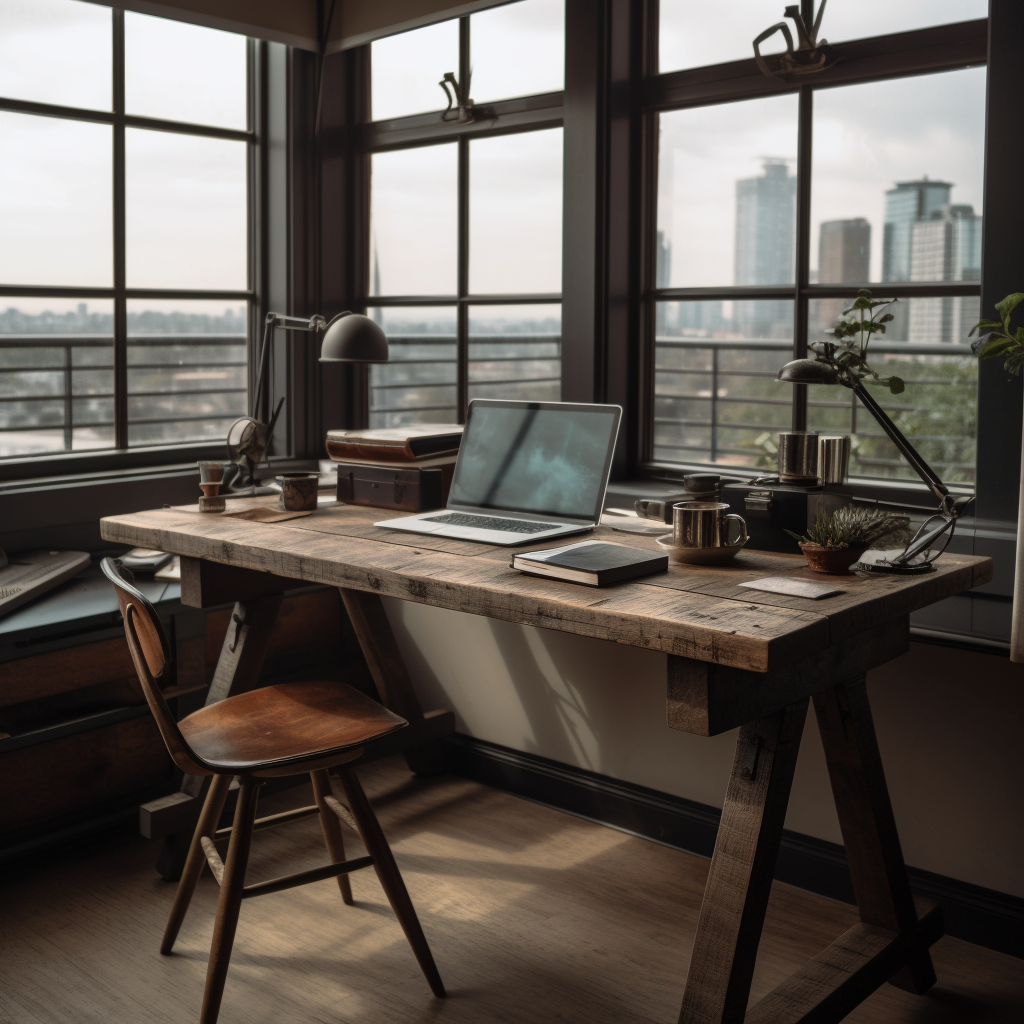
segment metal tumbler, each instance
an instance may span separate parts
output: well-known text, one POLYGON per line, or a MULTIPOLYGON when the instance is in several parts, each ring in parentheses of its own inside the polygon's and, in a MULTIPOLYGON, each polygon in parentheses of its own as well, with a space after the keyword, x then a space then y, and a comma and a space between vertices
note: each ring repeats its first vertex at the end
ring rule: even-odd
POLYGON ((817 479, 818 471, 818 436, 816 432, 791 431, 778 433, 778 467, 780 482, 806 482, 817 479))
POLYGON ((818 443, 818 474, 822 484, 841 484, 847 479, 851 446, 851 441, 848 435, 840 436, 820 436, 818 443))
POLYGON ((730 547, 747 542, 746 524, 742 517, 728 513, 730 506, 724 502, 679 502, 673 506, 673 544, 689 548, 706 548, 730 547), (735 539, 727 538, 732 524, 738 527, 735 539))

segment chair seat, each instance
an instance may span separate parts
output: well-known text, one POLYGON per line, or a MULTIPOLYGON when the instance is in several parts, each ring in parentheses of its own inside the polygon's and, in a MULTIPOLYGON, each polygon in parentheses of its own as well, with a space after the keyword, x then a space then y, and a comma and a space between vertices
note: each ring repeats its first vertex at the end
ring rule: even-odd
POLYGON ((332 681, 301 681, 270 686, 234 696, 200 709, 182 720, 179 725, 183 737, 195 753, 212 768, 226 772, 243 773, 281 762, 301 762, 325 757, 336 751, 357 747, 408 725, 406 721, 350 686, 332 681))

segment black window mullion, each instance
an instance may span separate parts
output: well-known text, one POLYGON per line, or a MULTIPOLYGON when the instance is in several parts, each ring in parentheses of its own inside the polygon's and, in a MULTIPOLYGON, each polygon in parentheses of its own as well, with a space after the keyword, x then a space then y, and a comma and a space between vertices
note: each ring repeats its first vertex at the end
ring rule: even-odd
MULTIPOLYGON (((813 89, 809 86, 802 86, 799 95, 798 120, 796 239, 795 252, 795 273, 796 293, 794 297, 794 358, 805 358, 808 351, 809 300, 804 291, 809 283, 811 216, 811 178, 813 134, 813 89)), ((792 429, 806 431, 808 422, 807 397, 807 385, 793 385, 792 429)))
POLYGON ((457 317, 456 321, 457 343, 457 415, 459 422, 465 422, 468 408, 468 332, 469 310, 468 300, 469 290, 469 139, 461 138, 458 143, 457 265, 457 317))
MULTIPOLYGON (((468 382, 469 308, 468 304, 469 280, 469 139, 461 136, 458 141, 457 267, 457 284, 458 302, 456 312, 457 346, 456 350, 457 370, 456 404, 458 422, 465 422, 468 411, 468 382)), ((459 65, 459 83, 464 92, 468 91, 471 73, 471 54, 470 17, 462 17, 459 23, 460 60, 459 65)))
POLYGON ((113 173, 114 333, 113 343, 114 391, 114 447, 121 450, 128 447, 126 266, 125 161, 125 93, 124 10, 114 9, 113 16, 113 173))

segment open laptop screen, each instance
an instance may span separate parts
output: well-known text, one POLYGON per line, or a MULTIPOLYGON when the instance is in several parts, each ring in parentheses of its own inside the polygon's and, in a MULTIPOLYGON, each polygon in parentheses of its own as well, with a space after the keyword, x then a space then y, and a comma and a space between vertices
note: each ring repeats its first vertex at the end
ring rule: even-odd
POLYGON ((597 522, 600 518, 621 410, 619 406, 475 400, 470 405, 448 506, 472 506, 524 512, 597 522))

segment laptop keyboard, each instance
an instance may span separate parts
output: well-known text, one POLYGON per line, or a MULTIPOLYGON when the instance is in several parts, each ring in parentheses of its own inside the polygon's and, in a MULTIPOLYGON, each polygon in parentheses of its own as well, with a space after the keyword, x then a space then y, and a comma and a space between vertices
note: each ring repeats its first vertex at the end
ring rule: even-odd
POLYGON ((462 513, 449 513, 444 515, 429 518, 429 522, 458 526, 463 526, 517 533, 522 534, 532 534, 556 528, 561 524, 537 522, 462 513))

